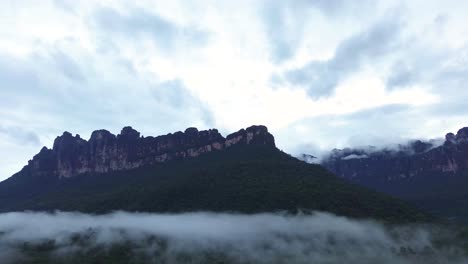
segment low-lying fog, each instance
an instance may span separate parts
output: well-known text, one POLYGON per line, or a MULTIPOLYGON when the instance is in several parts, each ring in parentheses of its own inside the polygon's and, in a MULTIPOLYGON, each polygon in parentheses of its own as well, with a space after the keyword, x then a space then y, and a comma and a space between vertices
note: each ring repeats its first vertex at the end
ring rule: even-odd
POLYGON ((36 259, 75 260, 78 255, 85 259, 103 256, 119 258, 126 257, 127 261, 165 263, 361 263, 398 263, 468 263, 463 256, 464 250, 459 242, 455 242, 455 234, 432 226, 385 226, 376 222, 353 220, 325 213, 291 216, 279 214, 258 214, 254 215, 199 213, 171 214, 151 214, 118 212, 99 216, 77 213, 34 213, 10 213, 0 214, 0 263, 16 263, 36 259))

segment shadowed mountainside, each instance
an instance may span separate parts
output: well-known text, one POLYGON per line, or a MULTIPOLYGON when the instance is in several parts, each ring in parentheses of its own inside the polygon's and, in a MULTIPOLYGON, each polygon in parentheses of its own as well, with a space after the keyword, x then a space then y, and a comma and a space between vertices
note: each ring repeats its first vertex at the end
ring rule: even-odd
POLYGON ((155 137, 144 137, 131 127, 124 127, 117 136, 105 130, 94 131, 87 142, 78 135, 74 136, 70 132, 65 132, 55 139, 52 149, 44 148, 14 177, 37 177, 42 176, 66 178, 85 173, 104 173, 114 171, 121 171, 173 160, 178 160, 190 157, 196 157, 212 151, 217 151, 237 145, 266 145, 275 146, 274 139, 265 126, 252 126, 229 135, 225 138, 215 129, 199 131, 195 128, 189 128, 182 132, 155 137))
POLYGON ((468 162, 468 128, 461 128, 456 135, 452 133, 447 134, 442 145, 437 146, 430 142, 414 141, 407 145, 401 146, 397 149, 390 149, 376 150, 371 148, 367 149, 354 149, 334 150, 329 157, 325 158, 321 164, 337 175, 347 180, 409 201, 434 213, 451 218, 460 218, 468 220, 468 162))
MULTIPOLYGON (((0 184, 0 211, 15 211, 30 210, 43 211, 58 210, 103 213, 117 210, 159 212, 174 212, 205 211, 250 213, 284 211, 295 213, 301 210, 313 210, 326 211, 342 215, 363 218, 373 218, 390 221, 422 221, 430 219, 427 215, 416 210, 400 201, 387 196, 347 182, 335 176, 320 166, 308 164, 280 151, 275 147, 273 138, 264 127, 258 126, 246 129, 226 137, 223 147, 214 151, 200 152, 204 155, 177 156, 177 153, 190 153, 190 150, 165 152, 169 158, 164 162, 150 162, 132 169, 116 170, 105 172, 89 171, 69 177, 57 174, 55 159, 49 160, 53 166, 47 167, 39 166, 39 173, 23 173, 35 170, 36 160, 40 160, 37 156, 19 173, 0 184)), ((61 157, 68 157, 72 165, 70 172, 86 164, 80 157, 75 164, 72 155, 61 155, 67 152, 66 145, 72 149, 71 153, 76 153, 75 144, 64 144, 62 148, 63 136, 58 138, 51 152, 61 157)), ((221 137, 215 137, 216 141, 206 141, 212 144, 223 142, 221 137)), ((136 143, 146 138, 133 136, 136 143)), ((92 150, 90 141, 86 143, 80 143, 92 150)), ((136 147, 128 143, 126 147, 133 151, 136 147)), ((133 160, 122 154, 123 161, 133 160)), ((111 144, 119 149, 122 143, 111 144)), ((143 157, 136 151, 136 157, 143 157)), ((200 149, 200 145, 196 145, 194 149, 200 149)))

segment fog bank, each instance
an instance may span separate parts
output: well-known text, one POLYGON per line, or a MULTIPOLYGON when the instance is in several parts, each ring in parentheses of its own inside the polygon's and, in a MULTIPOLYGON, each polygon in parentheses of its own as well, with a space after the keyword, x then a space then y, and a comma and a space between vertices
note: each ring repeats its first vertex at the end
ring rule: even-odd
POLYGON ((171 214, 151 214, 118 212, 99 216, 77 213, 29 213, 12 213, 0 214, 0 263, 16 263, 40 257, 45 259, 62 260, 88 259, 94 257, 128 258, 124 261, 139 263, 207 263, 219 261, 230 263, 386 263, 467 263, 463 256, 462 248, 450 236, 455 235, 432 227, 410 226, 386 227, 374 221, 357 221, 325 213, 291 216, 276 214, 258 214, 254 215, 199 213, 171 214))

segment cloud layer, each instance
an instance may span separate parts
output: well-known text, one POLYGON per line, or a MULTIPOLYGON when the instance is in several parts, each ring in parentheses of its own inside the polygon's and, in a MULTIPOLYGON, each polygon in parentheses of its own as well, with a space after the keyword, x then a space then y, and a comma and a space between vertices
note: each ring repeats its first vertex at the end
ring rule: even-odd
POLYGON ((127 260, 146 259, 155 262, 176 263, 205 263, 216 259, 225 263, 312 263, 386 263, 390 264, 423 263, 464 263, 465 259, 452 234, 434 227, 410 226, 386 227, 373 221, 357 221, 324 213, 309 215, 288 216, 273 214, 246 215, 201 213, 191 213, 174 215, 166 214, 141 214, 118 212, 107 215, 94 216, 85 214, 56 212, 52 214, 42 213, 14 213, 0 214, 0 257, 3 263, 7 263, 39 256, 43 259, 64 260, 72 260, 82 256, 119 256, 127 260), (116 248, 129 253, 123 254, 115 253, 116 248))

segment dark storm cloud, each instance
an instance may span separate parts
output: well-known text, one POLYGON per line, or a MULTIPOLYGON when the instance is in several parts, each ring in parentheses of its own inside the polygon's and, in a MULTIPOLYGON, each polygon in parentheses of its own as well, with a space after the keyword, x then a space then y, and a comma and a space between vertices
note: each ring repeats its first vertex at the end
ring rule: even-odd
POLYGON ((364 31, 358 33, 345 40, 338 45, 334 55, 331 59, 323 61, 314 60, 299 68, 286 71, 282 76, 277 76, 272 80, 292 85, 304 87, 310 96, 314 98, 324 97, 332 95, 336 87, 343 79, 360 70, 362 65, 369 62, 374 63, 390 52, 398 47, 401 24, 397 21, 391 20, 385 20, 364 31))
POLYGON ((98 28, 102 30, 104 35, 111 34, 117 34, 127 40, 135 40, 135 37, 148 37, 154 42, 156 46, 167 52, 172 51, 175 47, 178 41, 188 45, 202 46, 207 42, 209 33, 192 27, 182 27, 156 14, 140 9, 133 9, 126 13, 122 13, 112 8, 103 8, 95 12, 93 19, 98 28))

